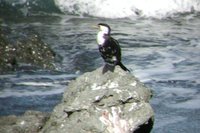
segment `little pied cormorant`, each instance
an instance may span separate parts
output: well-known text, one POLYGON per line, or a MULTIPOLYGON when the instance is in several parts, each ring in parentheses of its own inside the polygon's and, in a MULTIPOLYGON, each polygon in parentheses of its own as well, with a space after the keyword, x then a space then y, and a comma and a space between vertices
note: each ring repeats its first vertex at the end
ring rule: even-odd
POLYGON ((109 71, 104 69, 108 69, 112 68, 111 72, 112 71, 113 71, 115 66, 118 65, 125 71, 131 72, 122 64, 121 59, 121 49, 119 44, 118 41, 111 37, 111 29, 109 25, 103 23, 99 23, 98 26, 99 32, 97 34, 97 42, 99 47, 99 51, 106 64, 104 67, 103 73, 105 73, 107 71, 109 71))

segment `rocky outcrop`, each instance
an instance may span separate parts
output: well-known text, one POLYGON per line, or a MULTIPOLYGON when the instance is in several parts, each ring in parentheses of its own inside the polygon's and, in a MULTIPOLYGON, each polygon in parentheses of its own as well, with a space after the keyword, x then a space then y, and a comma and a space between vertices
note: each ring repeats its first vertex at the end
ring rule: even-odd
POLYGON ((102 67, 92 72, 86 73, 79 77, 75 80, 70 83, 67 89, 64 93, 62 102, 54 108, 54 110, 51 115, 51 116, 47 113, 43 113, 35 111, 27 111, 24 115, 20 116, 4 116, 0 117, 0 133, 69 133, 138 133, 148 133, 151 131, 153 124, 153 120, 154 114, 149 102, 152 95, 150 90, 142 83, 132 75, 129 73, 124 72, 121 68, 117 67, 114 72, 108 72, 102 75, 102 67))
POLYGON ((0 133, 38 133, 41 129, 49 117, 49 114, 45 113, 43 113, 36 111, 28 111, 22 116, 18 116, 18 117, 13 115, 9 116, 1 116, 0 119, 0 133))
POLYGON ((102 75, 102 67, 92 72, 86 73, 79 77, 74 81, 69 84, 68 89, 64 92, 62 103, 56 106, 50 118, 44 127, 41 131, 41 133, 100 133, 128 133, 132 132, 137 133, 146 133, 150 132, 153 125, 153 118, 154 114, 149 102, 152 95, 150 90, 147 87, 131 74, 125 72, 118 67, 117 66, 114 72, 108 72, 102 75))
POLYGON ((42 41, 37 33, 31 33, 31 29, 24 30, 20 29, 17 29, 13 30, 9 28, 6 26, 0 26, 0 74, 6 73, 12 71, 24 69, 55 69, 54 63, 56 54, 52 51, 50 47, 42 41))

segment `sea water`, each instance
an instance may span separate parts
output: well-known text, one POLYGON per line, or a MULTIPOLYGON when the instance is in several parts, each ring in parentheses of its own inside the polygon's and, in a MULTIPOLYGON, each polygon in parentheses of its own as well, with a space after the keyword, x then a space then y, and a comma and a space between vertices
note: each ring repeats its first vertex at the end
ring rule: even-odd
POLYGON ((19 28, 23 31, 27 27, 37 32, 44 42, 48 44, 62 59, 57 66, 56 71, 40 70, 23 70, 14 72, 0 76, 0 115, 21 114, 27 110, 52 111, 53 107, 62 99, 62 94, 70 81, 85 72, 91 71, 103 65, 103 61, 98 52, 96 40, 96 35, 97 31, 91 27, 101 22, 109 24, 112 29, 112 36, 118 40, 122 49, 122 61, 131 71, 137 78, 153 90, 153 96, 150 102, 155 112, 155 124, 152 133, 198 133, 200 129, 200 12, 200 0, 194 0, 125 0, 121 1, 107 0, 50 0, 45 2, 37 0, 18 0, 20 1, 11 0, 9 4, 13 7, 20 10, 24 17, 18 18, 10 18, 3 23, 13 29, 19 28))

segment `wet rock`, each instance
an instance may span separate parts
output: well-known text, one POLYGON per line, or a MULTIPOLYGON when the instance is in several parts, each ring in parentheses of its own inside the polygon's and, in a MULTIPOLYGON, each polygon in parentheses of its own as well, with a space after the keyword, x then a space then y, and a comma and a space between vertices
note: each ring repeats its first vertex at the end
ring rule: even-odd
POLYGON ((153 118, 154 114, 152 109, 149 103, 152 94, 149 88, 148 88, 131 74, 125 72, 118 67, 117 66, 114 72, 108 72, 103 75, 102 72, 102 67, 92 72, 86 73, 70 83, 67 90, 64 92, 62 103, 56 106, 50 118, 40 133, 100 133, 128 133, 132 132, 139 133, 149 133, 153 125, 153 118))
POLYGON ((17 18, 18 17, 22 17, 22 15, 20 11, 18 10, 17 9, 15 6, 13 6, 7 2, 2 0, 0 2, 0 14, 1 18, 6 18, 10 17, 11 18, 12 17, 17 18))
POLYGON ((53 69, 55 68, 54 64, 55 58, 55 54, 48 45, 43 42, 37 34, 33 33, 27 33, 32 31, 26 30, 28 31, 20 31, 17 29, 13 30, 5 26, 0 28, 0 74, 12 71, 23 69, 53 69))
POLYGON ((32 2, 28 0, 23 1, 9 0, 0 0, 0 18, 8 19, 12 19, 15 18, 15 20, 19 18, 23 18, 36 15, 48 15, 50 13, 61 13, 57 6, 56 8, 55 1, 53 0, 45 0, 39 1, 41 0, 36 0, 33 2, 32 2))
POLYGON ((28 111, 22 116, 13 116, 15 115, 7 116, 1 116, 0 119, 0 133, 37 133, 40 131, 42 127, 49 117, 49 114, 36 111, 28 111))

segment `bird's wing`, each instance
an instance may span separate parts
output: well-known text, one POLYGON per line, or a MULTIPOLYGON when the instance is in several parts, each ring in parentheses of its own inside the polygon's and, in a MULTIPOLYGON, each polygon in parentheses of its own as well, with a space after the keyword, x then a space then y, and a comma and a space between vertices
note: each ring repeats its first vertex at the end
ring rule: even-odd
POLYGON ((113 56, 115 56, 117 60, 117 61, 121 61, 121 49, 119 44, 118 41, 111 37, 109 38, 109 42, 111 46, 113 56))
POLYGON ((121 51, 118 41, 111 37, 109 37, 104 43, 103 45, 99 45, 99 50, 103 59, 105 60, 105 62, 113 63, 116 64, 121 61, 121 51))

